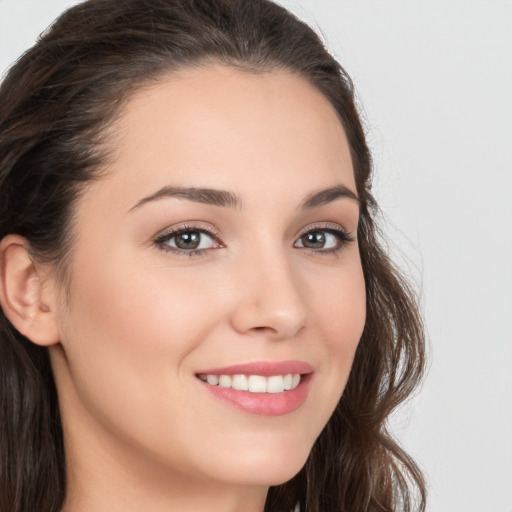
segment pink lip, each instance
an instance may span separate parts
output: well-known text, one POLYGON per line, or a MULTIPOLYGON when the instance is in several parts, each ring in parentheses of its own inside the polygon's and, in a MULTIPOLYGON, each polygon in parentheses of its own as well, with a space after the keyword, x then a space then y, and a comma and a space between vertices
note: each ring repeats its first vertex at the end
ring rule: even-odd
POLYGON ((267 376, 293 374, 309 374, 313 372, 313 368, 310 364, 300 361, 289 361, 275 362, 259 361, 244 364, 234 365, 226 367, 203 370, 196 373, 204 375, 234 375, 238 374, 267 376))
POLYGON ((301 381, 297 387, 291 390, 280 393, 254 393, 247 391, 243 391, 211 385, 198 379, 199 383, 214 397, 238 409, 251 414, 263 416, 279 416, 291 413, 300 407, 306 401, 313 372, 312 366, 304 362, 296 361, 285 361, 283 362, 257 362, 201 371, 196 375, 234 375, 238 374, 267 376, 292 374, 301 373, 301 381))

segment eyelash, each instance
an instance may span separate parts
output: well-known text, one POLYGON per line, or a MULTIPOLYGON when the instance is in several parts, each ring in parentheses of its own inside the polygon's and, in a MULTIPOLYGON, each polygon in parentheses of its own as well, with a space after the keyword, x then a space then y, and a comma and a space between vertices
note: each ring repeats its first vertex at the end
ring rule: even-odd
POLYGON ((337 255, 346 248, 347 245, 356 241, 356 238, 340 226, 313 225, 309 227, 298 236, 297 241, 307 234, 316 232, 327 233, 336 237, 338 242, 336 247, 325 249, 309 249, 310 253, 316 256, 320 256, 337 255))
POLYGON ((166 252, 170 252, 177 255, 182 256, 194 257, 195 256, 204 256, 209 249, 196 249, 186 250, 171 246, 166 243, 181 234, 189 232, 196 232, 207 235, 220 245, 218 248, 224 247, 220 239, 220 235, 210 228, 199 226, 182 225, 171 229, 167 232, 165 232, 154 239, 154 244, 160 249, 166 252))
MULTIPOLYGON (((175 254, 179 256, 186 256, 190 257, 199 256, 205 256, 210 249, 192 249, 188 250, 182 249, 168 245, 168 242, 181 234, 189 232, 194 232, 208 235, 214 242, 218 244, 217 248, 221 248, 225 247, 222 243, 218 233, 209 228, 201 226, 196 226, 184 225, 172 229, 156 237, 153 242, 161 250, 175 254)), ((319 233, 317 232, 327 233, 336 237, 338 241, 337 247, 326 249, 313 249, 305 247, 303 248, 316 255, 337 255, 349 244, 354 242, 355 238, 339 226, 330 226, 321 225, 310 227, 299 235, 294 245, 304 236, 311 233, 319 233)))

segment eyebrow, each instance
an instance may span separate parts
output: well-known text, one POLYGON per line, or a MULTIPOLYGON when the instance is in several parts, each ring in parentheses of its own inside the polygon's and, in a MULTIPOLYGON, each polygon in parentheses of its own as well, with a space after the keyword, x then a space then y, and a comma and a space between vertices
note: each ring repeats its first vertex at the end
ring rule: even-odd
MULTIPOLYGON (((149 202, 165 198, 178 198, 200 203, 217 206, 242 209, 242 201, 240 197, 230 191, 206 188, 166 186, 154 193, 138 201, 129 211, 136 209, 149 202)), ((338 185, 310 193, 298 206, 302 209, 313 209, 327 204, 341 198, 347 198, 356 201, 359 205, 359 200, 356 194, 344 185, 338 185)))
POLYGON ((162 188, 153 194, 142 199, 135 204, 130 210, 131 211, 149 202, 164 198, 177 198, 189 200, 195 202, 224 207, 241 208, 242 202, 240 198, 235 194, 231 192, 221 190, 206 188, 166 186, 162 188))
POLYGON ((327 204, 341 198, 347 198, 356 201, 358 205, 360 204, 358 196, 351 190, 342 184, 311 193, 304 199, 300 206, 303 209, 310 209, 319 207, 327 204))

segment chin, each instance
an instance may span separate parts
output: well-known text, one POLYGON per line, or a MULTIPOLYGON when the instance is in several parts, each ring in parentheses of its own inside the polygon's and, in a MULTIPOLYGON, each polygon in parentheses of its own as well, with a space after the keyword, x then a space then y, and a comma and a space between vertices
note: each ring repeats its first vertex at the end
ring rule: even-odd
MULTIPOLYGON (((277 447, 271 450, 264 446, 260 449, 240 451, 229 458, 229 462, 224 467, 224 477, 234 483, 242 485, 273 486, 282 484, 293 478, 302 468, 306 462, 312 446, 302 447, 294 445, 291 449, 285 446, 280 449, 277 447), (239 455, 243 453, 243 458, 239 455)), ((217 467, 220 469, 220 463, 217 467)))
POLYGON ((230 478, 226 478, 226 483, 238 485, 245 486, 255 486, 268 487, 280 485, 290 480, 297 475, 307 461, 303 459, 302 464, 291 464, 285 461, 279 461, 272 465, 268 465, 263 468, 251 468, 246 471, 238 471, 230 478))

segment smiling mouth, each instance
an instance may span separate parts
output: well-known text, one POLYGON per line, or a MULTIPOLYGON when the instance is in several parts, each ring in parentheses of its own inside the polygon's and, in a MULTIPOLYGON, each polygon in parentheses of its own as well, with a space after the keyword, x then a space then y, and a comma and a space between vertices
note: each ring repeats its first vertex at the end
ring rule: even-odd
POLYGON ((240 391, 247 391, 251 393, 281 393, 295 389, 301 383, 301 374, 294 374, 290 373, 285 375, 274 375, 270 376, 238 374, 236 375, 199 374, 198 378, 209 385, 227 389, 232 389, 240 391))
POLYGON ((246 413, 266 417, 287 415, 300 408, 306 400, 311 386, 314 370, 311 365, 303 361, 258 361, 219 368, 204 369, 194 375, 209 395, 246 413))

